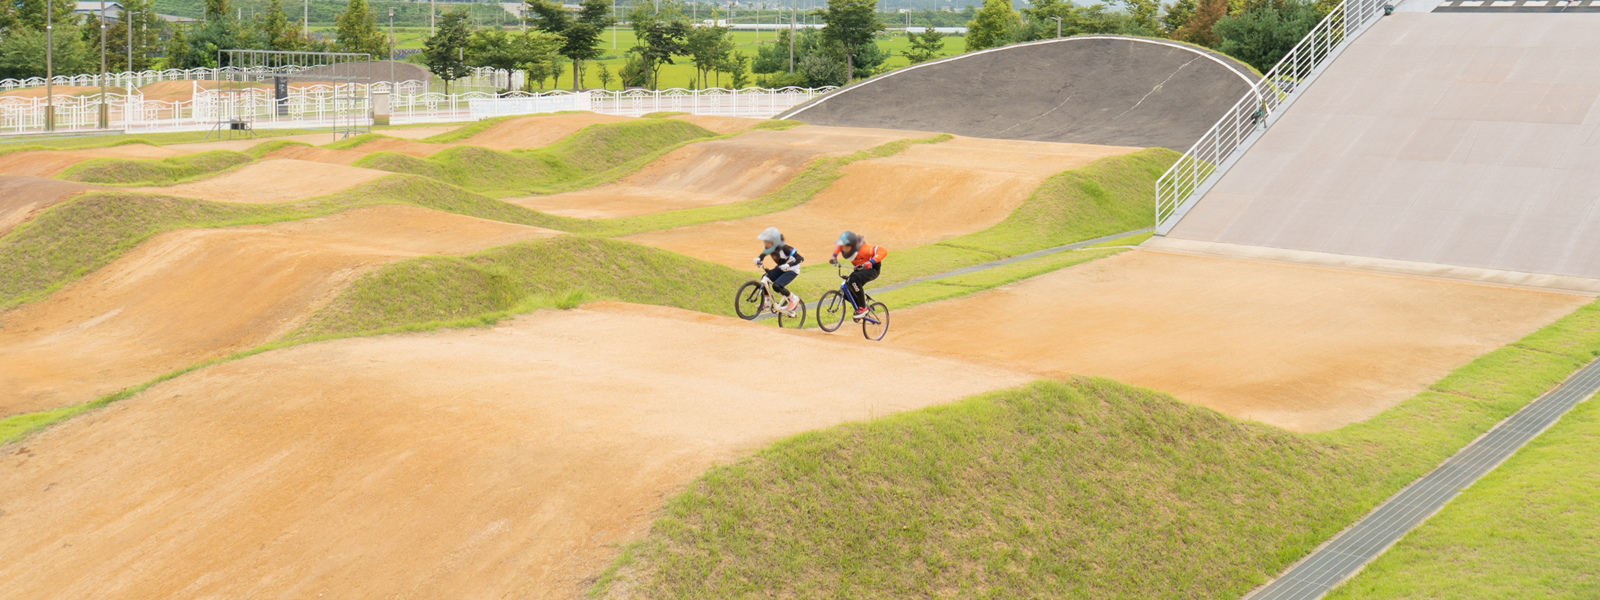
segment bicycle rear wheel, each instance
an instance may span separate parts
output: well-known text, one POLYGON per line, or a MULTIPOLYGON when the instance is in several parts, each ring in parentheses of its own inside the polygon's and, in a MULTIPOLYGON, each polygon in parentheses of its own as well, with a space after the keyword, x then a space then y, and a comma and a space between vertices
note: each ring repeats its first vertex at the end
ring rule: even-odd
POLYGON ((868 306, 868 310, 862 321, 863 333, 867 339, 877 341, 883 339, 889 329, 889 312, 886 306, 880 302, 871 302, 868 306))
POLYGON ((798 329, 803 328, 807 314, 807 308, 802 298, 799 302, 795 317, 790 317, 780 310, 777 314, 778 323, 780 328, 787 328, 798 329))
POLYGON ((818 303, 816 322, 821 329, 826 332, 836 331, 841 326, 848 308, 848 304, 841 293, 835 290, 830 290, 822 295, 818 303))
POLYGON ((760 284, 755 281, 747 281, 737 290, 734 300, 734 306, 736 313, 741 319, 752 320, 760 314, 765 294, 760 284))

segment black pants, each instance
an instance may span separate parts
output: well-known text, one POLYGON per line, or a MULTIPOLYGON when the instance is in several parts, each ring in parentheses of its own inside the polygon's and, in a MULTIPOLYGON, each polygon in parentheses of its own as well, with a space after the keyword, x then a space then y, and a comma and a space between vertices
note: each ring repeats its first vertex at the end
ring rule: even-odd
POLYGON ((766 271, 766 278, 772 282, 772 290, 782 298, 785 298, 790 294, 785 285, 791 282, 797 277, 797 273, 790 271, 784 271, 774 268, 766 271))
POLYGON ((881 262, 870 268, 864 269, 859 268, 853 271, 847 278, 847 285, 853 299, 853 303, 859 308, 865 305, 864 285, 878 278, 881 273, 881 262))

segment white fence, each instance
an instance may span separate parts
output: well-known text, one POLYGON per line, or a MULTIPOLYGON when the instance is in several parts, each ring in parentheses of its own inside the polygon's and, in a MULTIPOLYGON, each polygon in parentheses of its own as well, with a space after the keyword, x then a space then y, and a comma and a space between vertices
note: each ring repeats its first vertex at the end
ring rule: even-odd
MULTIPOLYGON (((198 81, 239 80, 270 75, 270 70, 227 67, 217 68, 174 69, 111 73, 106 76, 106 86, 126 89, 164 81, 194 80, 198 81)), ((473 68, 466 77, 452 82, 451 87, 465 92, 476 91, 494 91, 511 88, 522 79, 512 72, 488 68, 473 68)), ((83 74, 71 76, 55 76, 49 81, 58 86, 100 87, 100 74, 83 74)), ((46 81, 42 76, 24 79, 0 79, 0 92, 45 86, 46 81)), ((387 80, 390 69, 373 62, 371 76, 373 80, 387 80)), ((412 80, 400 85, 411 84, 416 92, 427 91, 428 83, 412 80)), ((287 71, 295 71, 295 67, 287 67, 287 71)), ((313 75, 305 79, 314 79, 313 75)))
POLYGON ((1158 180, 1156 192, 1156 233, 1163 235, 1169 232, 1189 209, 1224 173, 1230 161, 1237 159, 1266 127, 1275 122, 1277 109, 1288 102, 1352 40, 1384 14, 1384 0, 1346 0, 1337 6, 1309 33, 1158 180))
MULTIPOLYGON (((470 92, 451 94, 421 91, 421 82, 400 82, 390 100, 390 124, 457 122, 500 116, 583 110, 627 116, 667 111, 701 115, 766 118, 836 88, 831 87, 766 89, 648 90, 523 93, 470 92)), ((192 83, 192 99, 180 101, 147 100, 140 94, 108 94, 105 100, 111 129, 139 132, 201 130, 234 119, 249 121, 254 128, 321 128, 347 124, 355 119, 370 124, 370 92, 389 92, 389 83, 317 85, 291 89, 285 101, 274 100, 272 90, 264 87, 209 89, 192 83)), ((0 133, 28 133, 45 131, 45 98, 0 97, 0 133)), ((100 94, 54 97, 55 131, 90 130, 99 128, 100 94)))

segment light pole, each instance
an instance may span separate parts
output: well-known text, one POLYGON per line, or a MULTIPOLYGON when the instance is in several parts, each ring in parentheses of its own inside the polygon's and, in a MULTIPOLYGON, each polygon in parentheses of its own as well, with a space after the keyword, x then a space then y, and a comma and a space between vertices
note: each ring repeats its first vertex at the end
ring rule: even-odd
POLYGON ((1057 26, 1056 31, 1056 37, 1058 40, 1061 36, 1061 24, 1062 20, 1061 17, 1048 17, 1055 21, 1057 26))
POLYGON ((391 97, 397 91, 393 88, 396 86, 395 77, 395 50, 394 19, 394 7, 390 6, 388 10, 390 23, 390 36, 389 61, 391 64, 391 97))
POLYGON ((101 0, 100 15, 101 70, 100 75, 101 92, 98 110, 98 128, 105 129, 109 127, 109 112, 107 102, 107 69, 106 50, 107 34, 105 20, 106 0, 101 0))
POLYGON ((303 38, 309 43, 309 0, 304 0, 303 5, 303 38))
POLYGON ((127 60, 126 65, 127 71, 131 73, 135 71, 132 58, 133 54, 133 37, 132 33, 133 26, 132 15, 137 14, 143 11, 124 11, 123 16, 125 24, 127 28, 127 60))
POLYGON ((47 17, 46 28, 47 32, 46 63, 47 68, 46 83, 47 92, 46 97, 45 127, 46 131, 54 131, 53 92, 53 2, 47 1, 47 17))
POLYGON ((794 39, 796 31, 795 20, 797 0, 791 0, 791 15, 789 35, 789 52, 788 71, 791 75, 794 71, 794 39))

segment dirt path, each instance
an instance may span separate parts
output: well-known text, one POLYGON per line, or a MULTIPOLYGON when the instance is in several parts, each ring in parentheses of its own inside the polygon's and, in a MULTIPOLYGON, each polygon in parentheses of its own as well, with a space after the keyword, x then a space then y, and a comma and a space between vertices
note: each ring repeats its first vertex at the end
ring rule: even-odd
POLYGON ((9 233, 15 226, 32 218, 35 213, 74 196, 97 188, 92 186, 71 182, 33 177, 9 176, 0 176, 0 239, 9 233))
POLYGON ((14 175, 46 178, 53 177, 77 163, 98 158, 160 159, 189 153, 179 149, 141 144, 126 144, 111 147, 81 150, 47 150, 16 152, 0 156, 0 175, 14 175))
POLYGON ((799 333, 677 310, 600 304, 574 311, 540 311, 494 328, 343 340, 295 347, 209 368, 155 387, 140 396, 58 426, 1 456, 0 584, 11 598, 166 598, 253 597, 354 598, 570 598, 617 553, 617 544, 641 537, 664 498, 714 463, 725 462, 778 438, 847 421, 927 406, 1025 382, 1029 376, 902 353, 853 338, 799 333), (852 376, 837 368, 847 363, 875 365, 872 377, 852 376), (785 384, 773 381, 774 347, 785 355, 785 384))
POLYGON ((689 122, 719 134, 735 133, 749 129, 766 120, 767 119, 695 115, 676 115, 668 118, 689 122))
POLYGON ((584 112, 533 116, 510 119, 496 124, 484 131, 468 138, 460 143, 500 150, 535 148, 549 145, 564 139, 589 125, 632 120, 626 117, 584 112))
POLYGON ((444 126, 419 127, 381 128, 374 129, 374 132, 391 137, 413 140, 419 140, 453 131, 459 129, 463 125, 446 125, 444 126))
POLYGON ((502 244, 552 235, 549 231, 409 207, 385 206, 350 211, 327 217, 264 226, 176 231, 159 235, 108 266, 39 302, 0 315, 0 390, 0 417, 83 402, 188 365, 269 342, 293 329, 355 277, 371 267, 405 257, 438 254, 463 254, 502 244))
POLYGON ((448 145, 422 143, 409 140, 387 139, 377 139, 351 149, 336 149, 301 146, 287 146, 267 154, 265 158, 280 159, 288 159, 342 165, 350 165, 368 155, 380 152, 395 152, 416 157, 427 157, 451 146, 448 145))
POLYGON ((958 138, 943 143, 914 146, 895 156, 852 163, 843 169, 842 177, 801 207, 769 215, 635 235, 624 239, 671 250, 733 267, 748 269, 757 247, 753 237, 767 226, 777 226, 801 252, 817 259, 831 252, 838 233, 847 229, 864 234, 870 243, 883 244, 891 250, 928 244, 990 227, 1010 215, 1049 175, 1088 164, 1097 158, 1134 152, 1136 148, 958 138))
POLYGON ((1419 392, 1455 368, 1546 325, 1590 300, 1582 296, 1296 265, 1136 251, 1067 269, 987 292, 895 312, 889 343, 893 346, 1002 365, 1048 376, 1086 373, 1168 392, 1180 399, 1296 431, 1322 431, 1365 419, 1419 392))
POLYGON ((847 154, 916 135, 912 132, 805 126, 783 131, 752 131, 731 138, 690 144, 671 152, 615 184, 552 195, 510 198, 504 200, 548 213, 583 218, 612 218, 731 203, 757 198, 784 185, 816 157, 829 154, 847 154))
POLYGON ((257 204, 295 201, 336 193, 394 173, 335 164, 289 159, 270 159, 252 163, 216 176, 172 186, 134 188, 141 192, 196 198, 215 201, 257 204))

